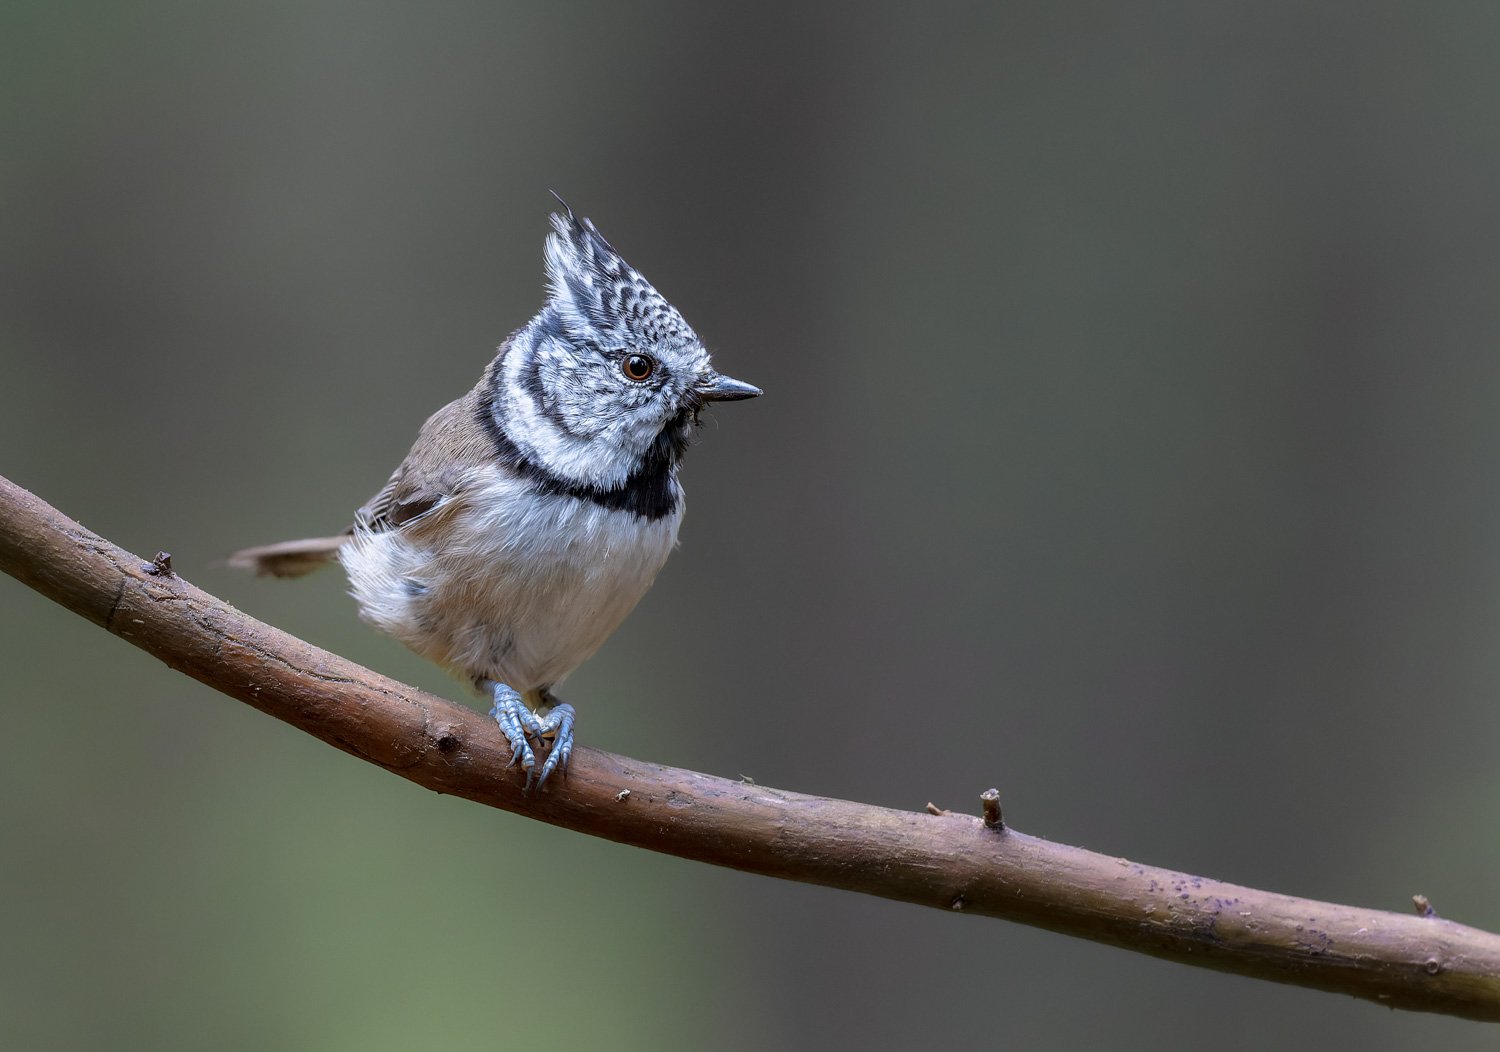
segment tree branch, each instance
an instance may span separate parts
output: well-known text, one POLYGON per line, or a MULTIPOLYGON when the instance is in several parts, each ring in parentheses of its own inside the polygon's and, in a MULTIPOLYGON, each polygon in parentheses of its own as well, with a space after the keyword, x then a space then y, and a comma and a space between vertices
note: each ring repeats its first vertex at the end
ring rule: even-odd
POLYGON ((998 796, 985 795, 982 818, 941 812, 913 813, 786 792, 578 748, 565 777, 528 796, 501 736, 487 717, 395 682, 252 619, 174 575, 167 556, 145 563, 72 521, 29 492, 0 477, 0 570, 200 681, 368 762, 432 789, 607 839, 728 867, 978 915, 1008 919, 1181 962, 1365 998, 1388 1006, 1500 1021, 1500 937, 1427 914, 1384 912, 1290 897, 1151 867, 1029 837, 1002 825, 998 796))

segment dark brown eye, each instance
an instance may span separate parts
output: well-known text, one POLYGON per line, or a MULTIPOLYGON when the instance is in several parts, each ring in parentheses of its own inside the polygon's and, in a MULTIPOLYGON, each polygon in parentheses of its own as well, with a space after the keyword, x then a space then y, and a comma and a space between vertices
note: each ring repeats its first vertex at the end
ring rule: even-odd
POLYGON ((625 357, 621 363, 621 370, 626 378, 635 382, 642 382, 650 378, 656 367, 656 362, 651 357, 639 354, 632 354, 625 357))

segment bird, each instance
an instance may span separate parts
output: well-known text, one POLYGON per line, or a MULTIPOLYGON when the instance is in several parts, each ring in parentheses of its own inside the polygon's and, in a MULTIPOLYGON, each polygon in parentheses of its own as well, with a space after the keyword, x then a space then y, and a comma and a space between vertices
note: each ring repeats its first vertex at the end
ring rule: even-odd
POLYGON ((595 653, 642 598, 676 545, 685 504, 679 468, 708 404, 758 397, 762 390, 716 371, 704 343, 678 310, 558 195, 545 244, 546 297, 540 311, 504 341, 474 387, 427 419, 405 459, 341 534, 247 548, 228 557, 229 565, 279 577, 298 577, 334 561, 342 563, 362 618, 467 682, 484 697, 530 792, 566 768, 574 747, 575 709, 553 693, 570 673, 595 653), (551 740, 540 767, 536 755, 551 740))

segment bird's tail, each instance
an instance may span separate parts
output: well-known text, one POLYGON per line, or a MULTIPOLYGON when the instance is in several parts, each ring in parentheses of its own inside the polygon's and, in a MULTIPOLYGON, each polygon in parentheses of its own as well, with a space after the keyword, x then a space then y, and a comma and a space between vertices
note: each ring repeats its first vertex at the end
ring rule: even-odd
POLYGON ((229 556, 226 563, 230 566, 253 571, 258 575, 270 575, 278 577, 297 577, 307 574, 336 559, 339 548, 351 539, 349 534, 338 536, 297 540, 244 549, 229 556))

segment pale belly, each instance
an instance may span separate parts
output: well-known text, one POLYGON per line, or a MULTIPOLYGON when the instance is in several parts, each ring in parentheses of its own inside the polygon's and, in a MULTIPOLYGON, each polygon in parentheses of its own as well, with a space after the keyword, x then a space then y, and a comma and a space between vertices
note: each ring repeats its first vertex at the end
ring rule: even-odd
POLYGON ((647 591, 675 543, 681 512, 653 522, 571 497, 531 495, 515 480, 498 477, 403 529, 355 536, 339 553, 363 618, 466 680, 494 679, 526 695, 556 685, 600 647, 647 591))

